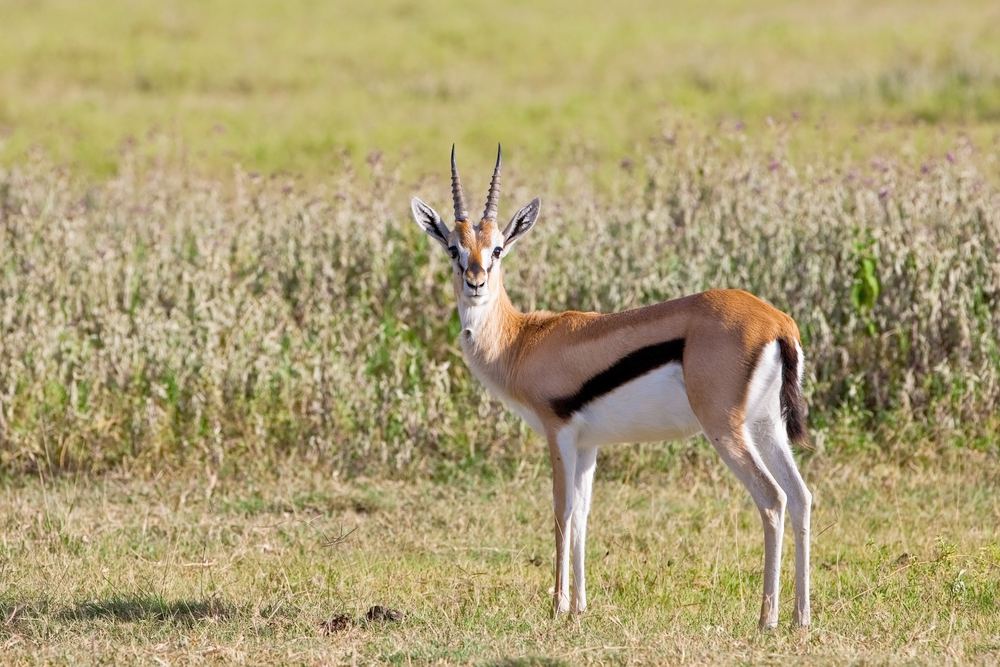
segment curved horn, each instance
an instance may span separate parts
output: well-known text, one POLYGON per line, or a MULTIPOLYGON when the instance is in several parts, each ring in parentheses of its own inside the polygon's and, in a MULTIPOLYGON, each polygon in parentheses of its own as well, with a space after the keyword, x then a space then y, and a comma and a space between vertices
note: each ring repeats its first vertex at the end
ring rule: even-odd
POLYGON ((455 154, 455 145, 453 144, 451 156, 452 186, 455 217, 456 221, 468 221, 468 213, 466 209, 462 188, 458 172, 455 154))
POLYGON ((495 221, 497 216, 497 211, 499 196, 500 175, 502 155, 500 144, 498 144, 498 156, 483 217, 485 219, 495 221))

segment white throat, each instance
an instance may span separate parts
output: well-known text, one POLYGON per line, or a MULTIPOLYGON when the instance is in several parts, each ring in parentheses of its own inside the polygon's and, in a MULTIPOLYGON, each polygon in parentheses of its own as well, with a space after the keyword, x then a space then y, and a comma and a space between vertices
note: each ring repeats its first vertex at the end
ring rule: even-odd
POLYGON ((462 327, 461 341, 464 347, 467 341, 479 345, 482 341, 480 337, 493 307, 493 298, 488 299, 479 304, 470 304, 461 296, 458 300, 458 310, 462 327))

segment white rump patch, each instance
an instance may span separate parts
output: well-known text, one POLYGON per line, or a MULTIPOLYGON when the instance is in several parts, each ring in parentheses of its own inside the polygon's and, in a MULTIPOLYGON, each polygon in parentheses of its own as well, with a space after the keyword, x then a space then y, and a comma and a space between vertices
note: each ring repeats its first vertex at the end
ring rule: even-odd
MULTIPOLYGON (((751 424, 763 422, 771 425, 784 431, 785 427, 781 418, 780 399, 780 385, 782 373, 782 364, 778 342, 776 340, 767 344, 763 349, 752 374, 748 390, 746 409, 746 422, 751 424)), ((799 356, 801 360, 802 355, 800 350, 799 356)))

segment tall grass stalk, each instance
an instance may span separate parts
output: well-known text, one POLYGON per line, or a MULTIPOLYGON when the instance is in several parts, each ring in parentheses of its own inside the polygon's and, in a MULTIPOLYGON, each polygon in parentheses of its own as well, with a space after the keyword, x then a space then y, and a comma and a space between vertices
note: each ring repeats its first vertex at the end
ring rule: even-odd
MULTIPOLYGON (((201 462, 225 470, 302 454, 345 474, 423 475, 482 460, 505 466, 540 460, 542 450, 522 425, 471 378, 454 344, 458 331, 446 260, 409 221, 407 203, 415 188, 377 158, 363 175, 345 169, 322 186, 301 186, 291 176, 262 177, 236 169, 226 182, 199 177, 174 160, 143 159, 138 152, 124 155, 118 176, 94 187, 37 156, 0 173, 0 465, 4 469, 150 470, 165 463, 201 462)), ((544 174, 519 174, 512 155, 502 210, 541 194, 541 223, 507 263, 506 284, 514 302, 526 308, 620 310, 714 287, 744 288, 788 311, 799 322, 807 355, 811 428, 821 436, 846 419, 872 432, 874 445, 903 442, 914 425, 931 425, 983 444, 996 429, 1000 379, 1000 193, 980 169, 995 168, 995 156, 963 142, 945 156, 799 165, 789 160, 782 140, 754 148, 740 132, 694 137, 681 133, 664 137, 603 186, 586 165, 544 174)), ((439 182, 420 183, 420 194, 447 211, 445 173, 439 182)))

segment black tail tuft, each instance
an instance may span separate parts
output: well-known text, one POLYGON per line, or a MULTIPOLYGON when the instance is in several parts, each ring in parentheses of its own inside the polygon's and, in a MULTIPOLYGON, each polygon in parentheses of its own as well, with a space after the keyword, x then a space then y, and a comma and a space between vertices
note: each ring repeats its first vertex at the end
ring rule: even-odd
POLYGON ((778 339, 782 364, 782 374, 780 400, 781 411, 789 440, 797 446, 808 448, 808 435, 805 420, 805 407, 799 383, 798 370, 798 352, 794 341, 788 338, 783 337, 778 339))

